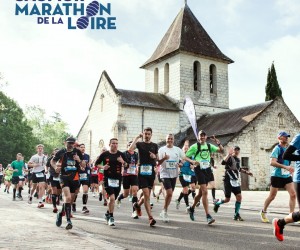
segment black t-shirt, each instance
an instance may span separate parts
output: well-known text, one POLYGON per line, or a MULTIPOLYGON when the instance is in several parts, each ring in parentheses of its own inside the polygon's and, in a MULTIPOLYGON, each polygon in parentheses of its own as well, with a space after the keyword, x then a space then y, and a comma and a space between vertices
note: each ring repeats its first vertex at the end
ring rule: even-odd
POLYGON ((156 165, 156 160, 151 158, 150 156, 150 152, 154 153, 156 156, 158 152, 158 146, 157 144, 152 142, 148 143, 142 142, 138 142, 137 141, 136 146, 139 151, 139 161, 140 165, 139 172, 140 173, 142 164, 143 165, 151 165, 152 167, 152 176, 155 176, 154 168, 156 165))
POLYGON ((121 156, 122 157, 124 161, 128 163, 126 157, 121 151, 117 151, 117 152, 113 154, 108 151, 105 151, 99 156, 95 163, 95 167, 97 165, 103 164, 104 165, 107 163, 110 167, 106 170, 104 170, 104 177, 117 179, 121 179, 122 165, 117 159, 117 158, 121 156))
POLYGON ((222 164, 223 165, 225 165, 225 171, 226 169, 225 175, 225 179, 230 179, 237 180, 239 178, 240 166, 240 159, 234 156, 232 156, 228 158, 227 162, 226 163, 223 159, 222 164))
POLYGON ((61 161, 61 175, 68 175, 72 177, 74 177, 76 173, 80 171, 80 163, 77 161, 73 159, 73 156, 77 154, 79 156, 80 160, 83 160, 83 157, 81 151, 75 148, 70 152, 66 152, 68 151, 66 149, 62 149, 57 152, 54 157, 53 160, 57 162, 60 161, 61 161))

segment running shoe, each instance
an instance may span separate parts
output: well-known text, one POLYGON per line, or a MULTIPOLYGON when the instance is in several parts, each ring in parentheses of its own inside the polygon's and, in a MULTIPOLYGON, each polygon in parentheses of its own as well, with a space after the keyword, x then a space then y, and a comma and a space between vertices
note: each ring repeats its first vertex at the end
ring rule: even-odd
POLYGON ((218 199, 213 199, 213 204, 214 204, 220 200, 218 199))
POLYGON ((72 225, 71 221, 67 221, 66 230, 68 230, 72 229, 73 226, 72 225))
POLYGON ((133 205, 133 208, 134 206, 136 213, 137 211, 137 214, 139 217, 143 215, 142 214, 141 208, 138 204, 138 203, 135 202, 133 205))
POLYGON ((85 205, 82 209, 82 213, 84 214, 88 214, 89 212, 89 211, 85 205))
POLYGON ((260 213, 261 221, 264 223, 269 223, 269 219, 267 217, 267 212, 264 212, 262 209, 260 213))
POLYGON ((136 211, 134 211, 131 216, 133 219, 138 219, 138 216, 136 211))
POLYGON ((38 208, 43 208, 44 206, 44 204, 43 203, 39 203, 38 206, 38 208))
POLYGON ((7 190, 7 194, 9 194, 9 190, 7 190))
POLYGON ((189 213, 190 206, 186 206, 186 213, 189 213))
POLYGON ((55 207, 54 209, 53 207, 53 213, 57 213, 58 211, 59 210, 55 207))
POLYGON ((23 197, 20 195, 19 194, 18 199, 21 201, 23 201, 23 197))
POLYGON ((194 215, 194 208, 190 207, 189 206, 188 212, 191 220, 194 221, 195 220, 194 215))
POLYGON ((34 197, 38 198, 38 194, 39 193, 35 192, 34 197))
POLYGON ((274 218, 272 222, 273 226, 273 233, 276 238, 280 241, 283 241, 284 239, 283 231, 284 227, 280 227, 278 224, 278 218, 274 218))
POLYGON ((110 217, 108 221, 108 225, 114 227, 115 226, 114 217, 110 217))
POLYGON ((108 213, 105 213, 104 217, 106 221, 107 226, 108 224, 108 222, 110 217, 108 213))
POLYGON ((176 204, 176 209, 179 209, 180 205, 180 202, 177 200, 175 200, 176 204))
POLYGON ((102 193, 99 193, 99 201, 102 201, 102 193))
POLYGON ((211 217, 212 216, 208 214, 207 217, 207 221, 208 225, 209 225, 215 222, 215 219, 211 217))
POLYGON ((152 217, 150 217, 149 220, 149 224, 152 228, 156 223, 156 220, 152 217))
POLYGON ((28 202, 28 204, 32 204, 32 197, 29 197, 28 202))
POLYGON ((236 221, 244 221, 244 219, 239 215, 241 214, 237 214, 233 216, 235 217, 233 219, 236 221))
POLYGON ((60 227, 62 223, 62 213, 58 213, 57 215, 56 224, 57 227, 60 227))
POLYGON ((119 200, 117 200, 116 204, 117 202, 117 208, 120 208, 121 206, 121 201, 119 200))
POLYGON ((215 204, 213 209, 215 213, 217 213, 220 206, 221 205, 215 204))
POLYGON ((168 221, 169 223, 169 220, 167 212, 163 210, 160 214, 160 216, 162 219, 162 221, 167 223, 168 221))
POLYGON ((73 203, 72 206, 72 212, 76 212, 76 203, 73 203))
POLYGON ((196 205, 196 207, 199 207, 200 205, 200 200, 196 205))
POLYGON ((92 196, 95 197, 95 193, 93 192, 92 196))

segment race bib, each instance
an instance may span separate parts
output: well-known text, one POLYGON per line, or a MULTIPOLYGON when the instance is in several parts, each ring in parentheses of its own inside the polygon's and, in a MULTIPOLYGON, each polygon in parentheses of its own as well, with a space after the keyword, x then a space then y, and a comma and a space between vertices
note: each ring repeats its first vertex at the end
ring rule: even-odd
POLYGON ((65 167, 65 170, 66 172, 71 171, 75 171, 78 169, 74 166, 69 166, 65 167))
POLYGON ((87 173, 81 173, 79 174, 80 176, 80 180, 87 180, 88 178, 87 177, 87 173))
POLYGON ((35 173, 36 177, 39 178, 43 178, 44 176, 45 175, 41 172, 37 173, 35 173))
POLYGON ((239 187, 240 185, 239 180, 236 180, 230 179, 231 186, 234 187, 239 187))
POLYGON ((108 178, 108 186, 111 187, 115 188, 119 188, 119 180, 117 179, 112 179, 108 178))
POLYGON ((281 168, 281 175, 288 176, 290 175, 290 172, 287 170, 283 168, 281 168))
POLYGON ((191 175, 187 175, 183 174, 183 178, 185 181, 190 183, 191 182, 191 178, 192 176, 191 175))
POLYGON ((171 161, 167 160, 166 163, 166 169, 176 169, 176 161, 171 161))
POLYGON ((136 166, 134 165, 130 165, 128 169, 127 170, 127 174, 131 174, 135 175, 136 173, 136 166))
POLYGON ((20 178, 18 179, 22 179, 26 178, 22 175, 18 177, 20 178))
POLYGON ((60 181, 60 178, 58 177, 53 177, 53 181, 60 181))
POLYGON ((202 169, 206 169, 210 167, 210 162, 208 161, 201 161, 200 164, 200 168, 202 169))
POLYGON ((152 165, 141 165, 140 168, 140 174, 143 175, 150 175, 148 176, 152 175, 152 165))

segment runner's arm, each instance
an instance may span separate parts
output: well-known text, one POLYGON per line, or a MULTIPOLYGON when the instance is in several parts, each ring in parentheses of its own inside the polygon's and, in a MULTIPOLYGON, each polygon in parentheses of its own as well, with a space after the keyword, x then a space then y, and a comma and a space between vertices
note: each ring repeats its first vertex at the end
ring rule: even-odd
POLYGON ((293 154, 297 149, 297 148, 291 145, 289 145, 283 154, 283 158, 284 160, 295 161, 300 161, 300 155, 297 155, 293 154))

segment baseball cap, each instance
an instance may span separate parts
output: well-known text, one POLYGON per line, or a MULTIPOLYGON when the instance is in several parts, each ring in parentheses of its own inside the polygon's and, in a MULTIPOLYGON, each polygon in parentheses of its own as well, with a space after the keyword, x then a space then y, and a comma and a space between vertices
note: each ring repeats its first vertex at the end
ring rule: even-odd
POLYGON ((206 136, 206 132, 204 130, 200 130, 198 134, 201 135, 201 134, 205 134, 206 136))
POLYGON ((286 137, 290 137, 290 134, 286 133, 285 131, 280 131, 282 132, 279 132, 277 136, 278 138, 282 136, 286 137))
POLYGON ((239 152, 240 148, 239 146, 238 146, 234 146, 234 150, 238 150, 239 152))
POLYGON ((68 137, 66 140, 66 142, 73 143, 77 142, 76 141, 76 139, 72 137, 68 137))

